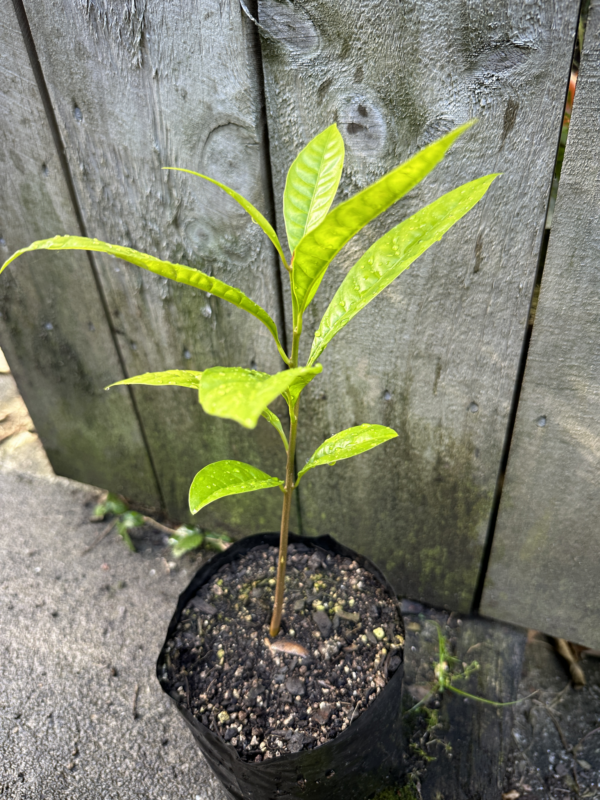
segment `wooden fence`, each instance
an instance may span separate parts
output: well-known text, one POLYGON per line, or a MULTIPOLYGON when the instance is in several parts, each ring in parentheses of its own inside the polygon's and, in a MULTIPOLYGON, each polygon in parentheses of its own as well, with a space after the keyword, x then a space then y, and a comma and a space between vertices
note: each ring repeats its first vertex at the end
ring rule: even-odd
MULTIPOLYGON (((385 423, 400 432, 397 441, 354 460, 309 474, 300 487, 294 527, 308 534, 330 533, 376 560, 403 594, 464 612, 479 602, 492 537, 496 529, 481 608, 492 616, 600 647, 598 496, 600 360, 597 269, 600 148, 596 87, 599 73, 600 2, 591 1, 580 80, 534 329, 499 511, 498 498, 522 377, 532 296, 539 274, 546 216, 580 12, 573 0, 498 0, 494 3, 378 0, 265 0, 240 6, 240 0, 46 0, 0 0, 0 156, 4 190, 0 194, 0 255, 55 233, 83 233, 203 269, 240 288, 269 311, 283 331, 290 324, 277 259, 259 229, 218 188, 160 169, 171 164, 204 172, 242 192, 280 229, 284 174, 300 146, 335 120, 345 138, 347 157, 338 199, 357 191, 445 132, 475 116, 480 120, 426 181, 353 241, 331 266, 305 324, 314 327, 349 264, 385 229, 459 183, 493 171, 504 173, 473 212, 349 325, 322 357, 324 373, 305 390, 299 464, 329 435, 359 422, 385 423)), ((187 490, 195 471, 214 460, 233 457, 281 473, 277 434, 265 423, 250 432, 202 413, 192 392, 176 388, 102 392, 107 383, 145 371, 239 365, 273 372, 281 368, 262 325, 226 303, 101 255, 43 253, 24 258, 0 280, 0 341, 56 472, 121 492, 139 503, 164 508, 173 519, 185 519, 187 490)), ((203 511, 199 523, 239 533, 278 529, 280 494, 272 490, 220 501, 203 511)))

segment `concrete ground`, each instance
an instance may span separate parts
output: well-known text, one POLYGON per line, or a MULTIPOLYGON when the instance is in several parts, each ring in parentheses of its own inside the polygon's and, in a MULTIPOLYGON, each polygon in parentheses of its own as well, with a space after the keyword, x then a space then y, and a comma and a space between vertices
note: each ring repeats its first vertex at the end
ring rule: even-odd
POLYGON ((100 800, 150 798, 163 800, 224 800, 225 796, 155 679, 154 665, 176 598, 189 579, 186 569, 172 569, 151 545, 132 555, 114 533, 85 556, 81 552, 97 536, 99 525, 87 522, 97 491, 65 480, 0 471, 0 797, 15 800, 100 800))

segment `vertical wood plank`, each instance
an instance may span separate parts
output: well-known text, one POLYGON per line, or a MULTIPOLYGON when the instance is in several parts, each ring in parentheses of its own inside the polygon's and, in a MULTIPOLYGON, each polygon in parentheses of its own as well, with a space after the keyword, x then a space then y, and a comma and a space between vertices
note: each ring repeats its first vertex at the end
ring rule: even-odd
MULTIPOLYGON (((203 172, 233 187, 268 214, 263 108, 255 30, 242 15, 238 0, 209 0, 166 3, 143 1, 131 6, 108 2, 84 3, 73 0, 52 0, 43 4, 25 2, 39 56, 56 112, 89 235, 202 269, 242 289, 279 321, 278 274, 272 246, 246 214, 220 190, 197 178, 161 171, 164 166, 178 166, 203 172)), ((255 320, 229 304, 106 257, 97 258, 99 272, 129 374, 172 368, 203 369, 214 365, 254 367, 273 372, 283 367, 268 332, 255 320)), ((282 474, 284 453, 276 433, 263 419, 251 433, 231 422, 206 417, 189 389, 138 389, 134 391, 169 513, 177 519, 187 514, 187 490, 195 472, 215 459, 230 458, 252 463, 268 472, 282 474)), ((281 503, 280 492, 269 491, 222 500, 204 510, 198 522, 242 532, 277 529, 281 503)))
POLYGON ((346 168, 337 200, 348 197, 451 128, 476 116, 481 122, 454 147, 446 161, 419 187, 347 247, 331 266, 305 319, 305 357, 311 336, 334 291, 352 263, 379 234, 444 192, 485 173, 504 172, 477 209, 346 327, 321 358, 325 373, 305 391, 298 447, 300 465, 326 437, 355 423, 382 423, 397 429, 399 438, 372 453, 308 475, 300 488, 304 532, 329 533, 371 557, 408 596, 463 610, 470 606, 481 560, 526 324, 559 134, 577 20, 577 5, 563 0, 552 2, 505 0, 491 4, 462 0, 397 3, 393 0, 352 0, 341 5, 321 0, 299 0, 294 4, 260 0, 267 106, 277 214, 280 210, 285 173, 298 150, 315 134, 336 120, 347 145, 346 168))
MULTIPOLYGON (((118 356, 89 260, 81 253, 47 256, 32 253, 0 277, 0 341, 55 472, 81 481, 120 491, 151 507, 160 505, 158 490, 130 395, 103 392, 105 384, 123 375, 118 356)), ((40 94, 11 0, 0 0, 0 171, 3 179, 0 195, 0 260, 36 239, 62 233, 80 233, 40 94)))
POLYGON ((591 1, 575 100, 535 320, 482 603, 483 613, 599 649, 600 645, 600 537, 598 521, 600 514, 600 259, 600 92, 600 2, 591 1))

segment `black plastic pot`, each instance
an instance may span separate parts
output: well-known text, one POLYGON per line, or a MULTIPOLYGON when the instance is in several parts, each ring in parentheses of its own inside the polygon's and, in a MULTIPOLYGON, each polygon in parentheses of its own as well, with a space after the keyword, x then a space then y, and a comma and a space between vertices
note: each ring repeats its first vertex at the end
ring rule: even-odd
MULTIPOLYGON (((403 773, 401 692, 404 666, 399 667, 374 702, 342 733, 333 740, 312 750, 285 755, 258 763, 242 761, 235 749, 195 718, 181 703, 181 698, 162 681, 166 644, 173 635, 183 610, 201 587, 223 566, 254 547, 267 544, 278 546, 279 534, 259 534, 242 539, 201 567, 180 597, 157 663, 157 676, 163 689, 171 698, 192 732, 210 766, 232 800, 338 800, 367 800, 383 788, 398 783, 403 773)), ((338 543, 329 536, 310 538, 290 534, 290 542, 303 544, 353 559, 377 577, 393 598, 395 593, 383 575, 370 561, 338 543)))

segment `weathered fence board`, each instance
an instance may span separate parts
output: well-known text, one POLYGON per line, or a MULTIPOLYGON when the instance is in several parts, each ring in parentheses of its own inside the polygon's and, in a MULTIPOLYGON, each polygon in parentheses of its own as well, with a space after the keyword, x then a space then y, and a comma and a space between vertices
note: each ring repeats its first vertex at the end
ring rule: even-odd
POLYGON ((449 129, 477 115, 482 122, 456 145, 431 177, 343 252, 331 267, 306 318, 305 328, 313 331, 347 268, 377 235, 433 199, 461 183, 487 173, 504 172, 482 204, 345 329, 322 356, 324 375, 307 387, 301 412, 300 465, 328 435, 360 422, 383 423, 397 429, 400 438, 369 454, 308 475, 299 489, 304 532, 329 533, 372 557, 409 596, 460 609, 469 608, 479 571, 524 336, 560 129, 578 13, 577 3, 505 0, 497 3, 365 0, 333 4, 324 0, 299 0, 293 4, 261 0, 259 6, 276 208, 279 215, 285 173, 297 150, 319 131, 336 120, 347 143, 347 160, 339 198, 347 197, 449 129))
MULTIPOLYGON (((233 186, 268 214, 269 203, 258 41, 254 27, 246 25, 237 0, 124 4, 51 0, 44 4, 25 2, 39 57, 53 102, 89 235, 202 269, 242 289, 279 321, 279 278, 272 248, 260 230, 230 198, 201 179, 161 171, 161 167, 174 165, 200 171, 233 186)), ((99 273, 129 375, 170 368, 202 369, 216 365, 236 365, 274 371, 283 367, 269 335, 260 323, 227 303, 105 257, 98 257, 99 273)), ((188 487, 195 472, 213 460, 232 457, 281 474, 283 451, 276 432, 262 419, 255 431, 242 431, 236 423, 206 417, 189 389, 135 389, 137 404, 168 511, 177 519, 186 514, 188 487)), ((243 532, 277 528, 282 495, 272 490, 220 501, 204 511, 199 522, 243 532)), ((76 298, 79 286, 73 281, 71 297, 76 298)))
MULTIPOLYGON (((147 505, 159 505, 158 490, 129 393, 106 395, 102 388, 110 381, 123 376, 115 346, 89 260, 82 253, 54 255, 30 254, 0 279, 0 341, 55 471, 66 476, 130 494, 147 505)), ((0 198, 0 260, 33 240, 61 233, 80 233, 46 114, 11 0, 0 0, 0 171, 2 176, 0 198)))
POLYGON ((600 2, 591 2, 574 107, 535 321, 482 604, 483 613, 594 647, 600 648, 600 526, 600 249, 600 2))

